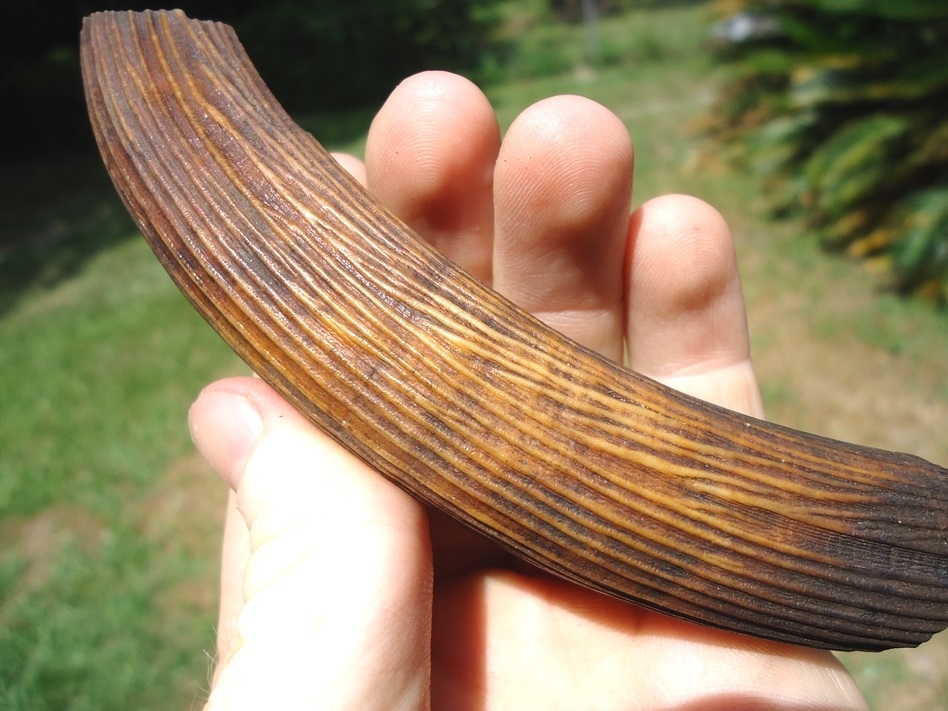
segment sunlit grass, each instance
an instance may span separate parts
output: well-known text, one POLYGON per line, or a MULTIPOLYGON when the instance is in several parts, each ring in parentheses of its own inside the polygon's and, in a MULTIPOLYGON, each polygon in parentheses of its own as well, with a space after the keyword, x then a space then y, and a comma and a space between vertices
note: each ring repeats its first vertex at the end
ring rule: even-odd
MULTIPOLYGON (((201 546, 190 546, 188 529, 207 530, 189 514, 181 517, 178 537, 157 537, 153 519, 163 504, 154 495, 164 489, 171 465, 192 451, 185 425, 187 408, 201 386, 218 375, 241 370, 236 358, 183 299, 132 226, 109 189, 89 198, 88 211, 114 215, 108 244, 82 219, 71 220, 72 203, 45 218, 61 233, 46 250, 50 263, 71 265, 55 279, 38 278, 6 302, 0 320, 0 709, 57 709, 182 708, 205 687, 207 651, 213 649, 216 532, 201 546), (186 594, 169 612, 167 600, 194 586, 208 592, 198 605, 186 594), (73 263, 73 254, 85 248, 95 256, 73 263)), ((190 512, 218 522, 222 500, 209 477, 200 496, 216 500, 212 517, 205 502, 195 501, 190 512)), ((42 245, 24 259, 25 246, 5 264, 4 278, 15 280, 10 268, 28 261, 42 264, 42 245)), ((19 225, 27 233, 40 223, 44 211, 36 210, 37 219, 25 214, 19 225)), ((46 182, 37 188, 68 191, 71 186, 46 182)), ((188 491, 187 482, 179 482, 178 491, 188 491)))
POLYGON ((69 501, 110 516, 121 506, 124 483, 146 484, 172 458, 183 455, 189 446, 181 425, 184 409, 199 386, 233 359, 229 351, 182 298, 140 237, 123 241, 89 261, 81 273, 25 301, 0 322, 0 372, 6 383, 0 430, 0 517, 31 514, 68 495, 69 501))

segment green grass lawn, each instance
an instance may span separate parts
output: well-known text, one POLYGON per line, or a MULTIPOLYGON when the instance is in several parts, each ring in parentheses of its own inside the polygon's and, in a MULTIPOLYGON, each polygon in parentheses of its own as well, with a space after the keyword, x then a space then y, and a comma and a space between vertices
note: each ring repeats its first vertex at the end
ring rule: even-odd
MULTIPOLYGON (((173 472, 172 464, 192 452, 185 426, 186 408, 202 384, 224 371, 237 369, 236 359, 177 292, 117 202, 96 162, 66 171, 97 183, 97 191, 83 189, 85 210, 104 219, 73 216, 68 199, 33 213, 29 208, 16 224, 19 245, 3 254, 2 273, 8 284, 46 256, 56 273, 6 292, 0 319, 0 660, 0 709, 63 709, 162 708, 198 691, 202 680, 203 650, 212 648, 215 574, 210 568, 217 545, 208 529, 206 545, 191 545, 193 521, 187 509, 180 518, 180 538, 155 527, 157 499, 173 472), (201 604, 168 605, 178 591, 199 581, 211 587, 201 604), (62 233, 50 243, 37 237, 49 222, 62 233), (68 253, 88 249, 81 259, 68 253), (113 234, 104 241, 103 227, 113 234)), ((69 193, 76 185, 51 183, 42 187, 69 193)), ((195 513, 208 510, 202 501, 187 505, 195 513)))
MULTIPOLYGON (((4 172, 0 180, 6 198, 0 210, 0 696, 1 710, 157 709, 198 707, 206 690, 213 650, 219 534, 225 492, 194 454, 186 430, 186 410, 202 385, 219 376, 247 371, 181 297, 124 214, 97 161, 71 159, 4 172)), ((701 6, 643 12, 601 22, 601 54, 593 67, 581 67, 585 40, 581 28, 548 27, 521 11, 510 16, 522 38, 507 79, 486 87, 505 126, 530 102, 556 93, 582 93, 611 107, 629 126, 636 148, 635 203, 667 191, 691 192, 717 205, 733 226, 743 270, 756 360, 771 418, 792 426, 918 454, 948 464, 947 318, 924 305, 881 294, 859 265, 821 254, 797 223, 768 221, 754 182, 714 160, 714 151, 691 130, 707 107, 719 77, 700 47, 709 19, 701 6)), ((929 709, 948 704, 948 642, 942 637, 916 651, 845 656, 876 708, 929 709)), ((307 117, 302 122, 333 147, 360 152, 370 111, 307 117)))

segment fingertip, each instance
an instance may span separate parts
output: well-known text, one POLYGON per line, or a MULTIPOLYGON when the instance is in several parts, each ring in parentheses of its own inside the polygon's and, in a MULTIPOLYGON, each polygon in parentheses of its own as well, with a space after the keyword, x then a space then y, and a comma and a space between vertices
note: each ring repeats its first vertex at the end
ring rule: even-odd
POLYGON ((557 96, 533 104, 514 121, 503 140, 495 174, 495 288, 557 329, 608 356, 616 357, 622 352, 622 259, 625 248, 632 186, 633 148, 627 129, 611 111, 591 100, 576 96, 557 96))
MULTIPOLYGON (((393 90, 372 122, 366 146, 367 163, 381 156, 381 152, 389 148, 401 146, 409 149, 409 155, 398 154, 399 159, 413 158, 420 161, 431 161, 431 167, 437 171, 444 169, 436 162, 446 155, 455 155, 455 147, 465 152, 476 150, 478 142, 499 147, 499 126, 489 100, 473 82, 459 75, 443 71, 424 71, 406 78, 393 90), (443 127, 451 130, 434 143, 429 141, 430 131, 443 127)), ((369 167, 374 187, 384 186, 386 179, 399 178, 386 173, 387 164, 381 162, 369 167)), ((421 175, 414 178, 420 183, 427 178, 421 175)), ((436 179, 428 177, 429 182, 436 183, 436 179)))
POLYGON ((410 77, 397 86, 372 123, 366 143, 366 168, 368 185, 377 198, 446 256, 483 280, 490 280, 493 168, 500 142, 500 130, 491 105, 481 90, 466 78, 446 72, 428 71, 410 77))
POLYGON ((640 302, 636 306, 648 306, 651 312, 676 315, 681 313, 704 311, 719 295, 740 285, 737 264, 730 228, 721 213, 704 201, 687 195, 666 195, 647 202, 635 211, 631 220, 630 285, 640 302))
POLYGON ((331 156, 351 175, 364 187, 367 185, 367 179, 365 163, 356 157, 349 154, 338 152, 332 152, 331 156))
POLYGON ((626 215, 631 194, 633 151, 628 131, 615 114, 596 102, 579 96, 566 95, 548 98, 534 104, 521 113, 507 131, 498 160, 496 180, 499 225, 511 231, 530 226, 538 220, 566 227, 581 226, 588 231, 605 205, 622 204, 626 215))
POLYGON ((736 254, 729 226, 723 216, 714 208, 700 199, 683 195, 668 195, 648 201, 631 215, 627 256, 628 309, 626 321, 629 367, 708 400, 758 416, 763 413, 750 359, 750 346, 745 307, 736 254))
POLYGON ((258 406, 252 396, 256 385, 251 378, 234 378, 216 382, 205 388, 191 406, 188 416, 189 427, 192 440, 203 457, 232 489, 236 490, 243 467, 263 429, 263 420, 258 406))
POLYGON ((629 342, 631 367, 653 375, 685 374, 731 364, 750 357, 743 297, 735 252, 729 227, 719 212, 703 201, 685 195, 669 195, 649 201, 636 210, 630 222, 628 258, 628 300, 627 335, 629 342))
POLYGON ((255 374, 251 376, 225 378, 211 383, 202 390, 189 410, 188 422, 192 440, 202 455, 233 490, 238 488, 244 467, 266 429, 273 429, 274 423, 306 428, 308 424, 273 388, 255 374))

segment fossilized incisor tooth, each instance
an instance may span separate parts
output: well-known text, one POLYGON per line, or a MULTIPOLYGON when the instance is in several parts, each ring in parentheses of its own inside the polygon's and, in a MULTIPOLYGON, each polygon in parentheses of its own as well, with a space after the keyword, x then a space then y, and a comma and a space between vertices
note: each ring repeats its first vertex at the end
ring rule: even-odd
POLYGON ((771 639, 838 649, 877 649, 918 644, 948 625, 948 471, 918 458, 849 445, 771 425, 682 395, 614 364, 549 329, 441 257, 375 201, 285 114, 256 73, 230 27, 191 20, 177 12, 99 13, 87 18, 82 33, 83 74, 94 132, 115 185, 161 262, 192 304, 245 360, 309 419, 400 486, 543 568, 587 586, 689 620, 771 639))

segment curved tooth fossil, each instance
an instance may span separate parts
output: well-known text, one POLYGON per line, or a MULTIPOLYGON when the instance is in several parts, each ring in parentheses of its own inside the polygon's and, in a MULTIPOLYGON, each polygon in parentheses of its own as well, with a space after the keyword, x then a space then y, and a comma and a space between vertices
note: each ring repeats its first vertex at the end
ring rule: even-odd
POLYGON ((92 123, 105 163, 122 198, 169 274, 200 313, 245 360, 310 420, 408 491, 541 567, 584 585, 686 619, 766 638, 820 647, 873 650, 921 643, 948 624, 948 471, 918 458, 840 443, 757 420, 682 395, 606 360, 546 327, 434 252, 342 170, 312 137, 294 125, 259 78, 230 27, 191 20, 177 12, 99 13, 86 19, 82 34, 83 73, 92 123))

